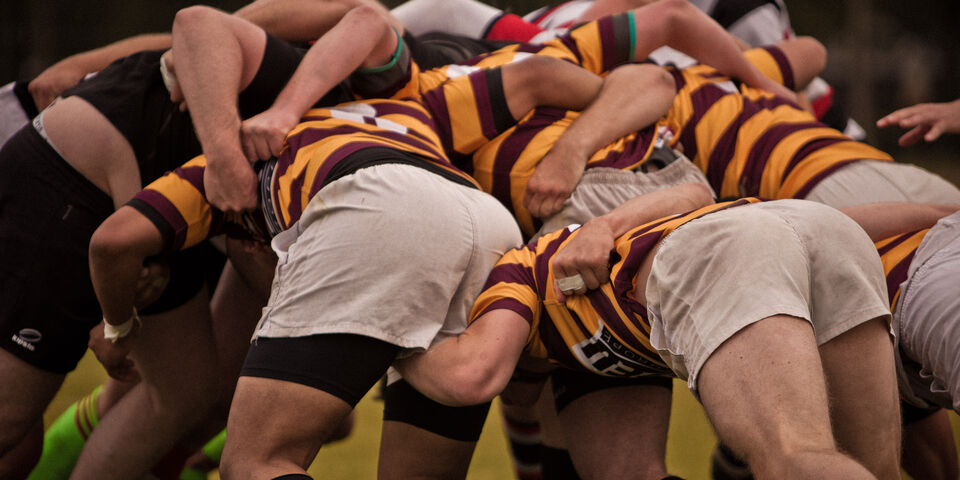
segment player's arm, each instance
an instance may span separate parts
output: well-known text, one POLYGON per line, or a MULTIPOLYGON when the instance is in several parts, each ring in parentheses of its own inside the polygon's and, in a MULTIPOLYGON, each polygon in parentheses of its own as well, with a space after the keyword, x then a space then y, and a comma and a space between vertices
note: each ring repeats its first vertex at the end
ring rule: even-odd
POLYGON ((686 0, 661 0, 632 11, 635 40, 633 60, 643 60, 656 49, 665 45, 680 51, 704 63, 712 66, 725 75, 737 78, 749 86, 766 90, 791 100, 795 99, 795 95, 787 89, 766 77, 745 58, 737 41, 715 21, 686 0))
POLYGON ((387 9, 380 3, 375 0, 354 0, 346 1, 314 0, 257 0, 237 10, 234 14, 259 26, 267 32, 290 42, 305 42, 312 41, 335 26, 347 11, 357 6, 366 6, 375 10, 388 19, 391 25, 403 34, 404 28, 400 21, 392 17, 387 9))
POLYGON ((596 98, 559 138, 553 147, 537 166, 526 188, 523 202, 534 217, 546 218, 562 209, 564 201, 569 197, 580 178, 591 155, 615 139, 653 124, 670 110, 676 90, 675 81, 665 69, 655 65, 624 65, 615 69, 604 79, 602 87, 596 98))
POLYGON ((901 234, 931 227, 940 219, 960 210, 960 205, 923 204, 919 203, 889 202, 882 202, 841 208, 840 210, 858 223, 871 238, 875 242, 901 234))
POLYGON ((374 69, 385 67, 398 60, 400 49, 404 48, 397 31, 392 26, 388 18, 372 6, 363 5, 352 9, 332 28, 317 40, 307 53, 294 74, 268 110, 243 122, 242 133, 245 154, 249 160, 266 159, 278 155, 283 148, 285 135, 296 126, 303 114, 325 94, 359 68, 374 69))
POLYGON ((591 219, 581 226, 576 236, 561 248, 551 261, 557 279, 581 275, 585 286, 572 292, 566 291, 561 293, 582 293, 589 289, 595 289, 609 280, 609 258, 617 238, 631 229, 657 219, 693 210, 713 203, 714 199, 709 187, 701 183, 688 183, 656 191, 633 198, 604 215, 591 219))
POLYGON ((486 312, 476 320, 459 336, 446 339, 429 348, 426 352, 402 359, 394 364, 402 376, 423 394, 440 403, 452 406, 474 405, 491 400, 504 389, 509 381, 526 342, 531 326, 520 314, 508 309, 497 309, 486 312))
POLYGON ((110 375, 118 379, 127 381, 136 379, 132 364, 126 357, 130 349, 130 340, 138 327, 139 318, 135 309, 136 288, 146 259, 161 252, 163 243, 161 233, 149 219, 132 207, 123 206, 105 220, 92 236, 89 248, 89 256, 91 280, 104 316, 104 328, 114 345, 101 345, 94 351, 110 375))
POLYGON ((932 142, 936 140, 944 133, 960 133, 960 99, 951 102, 941 103, 928 103, 915 105, 894 111, 877 121, 877 127, 884 128, 895 125, 908 130, 898 141, 899 145, 905 147, 914 145, 922 139, 927 142, 932 142))
POLYGON ((73 86, 89 74, 100 71, 114 61, 139 51, 169 48, 171 40, 169 33, 153 33, 138 35, 120 40, 102 47, 72 55, 47 68, 29 83, 28 87, 38 110, 42 110, 65 90, 73 86))

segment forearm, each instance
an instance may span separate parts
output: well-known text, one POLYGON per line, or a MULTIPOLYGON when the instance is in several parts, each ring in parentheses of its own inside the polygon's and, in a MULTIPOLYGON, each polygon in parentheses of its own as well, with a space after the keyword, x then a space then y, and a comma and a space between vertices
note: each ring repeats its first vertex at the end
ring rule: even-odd
POLYGON ((592 154, 616 139, 654 124, 671 109, 676 90, 672 76, 660 66, 647 65, 629 65, 617 68, 605 78, 599 94, 596 98, 571 125, 555 144, 554 149, 563 153, 565 157, 585 163, 592 154))
POLYGON ((606 214, 588 221, 602 225, 613 233, 613 238, 619 237, 631 229, 649 222, 672 215, 683 213, 714 203, 712 193, 706 185, 699 183, 689 183, 659 190, 632 198, 606 214))
POLYGON ((133 208, 124 206, 105 221, 90 238, 89 256, 91 280, 106 322, 112 325, 119 325, 128 321, 131 317, 137 292, 137 284, 145 259, 161 252, 162 239, 158 230, 149 220, 133 208))
POLYGON ((549 106, 573 110, 582 110, 590 104, 600 91, 604 81, 600 77, 574 64, 557 59, 540 56, 535 56, 506 65, 501 68, 504 93, 509 110, 514 119, 519 119, 532 109, 539 106, 549 106))
POLYGON ((169 48, 171 44, 171 35, 167 33, 151 33, 132 36, 96 49, 73 55, 62 60, 55 65, 70 63, 72 67, 79 69, 86 73, 98 72, 117 59, 145 50, 157 50, 169 48))
POLYGON ((460 336, 444 340, 430 347, 426 352, 398 361, 396 366, 405 379, 423 394, 440 403, 454 406, 478 404, 492 399, 504 389, 510 378, 523 349, 530 327, 523 318, 510 310, 494 310, 484 315, 468 327, 460 336))
POLYGON ((765 77, 746 60, 737 41, 715 21, 685 0, 662 0, 633 11, 636 30, 635 60, 643 60, 655 49, 665 45, 680 51, 696 59, 702 63, 715 67, 723 74, 737 78, 749 85, 756 87, 768 84, 770 80, 765 77))
MULTIPOLYGON (((354 5, 327 0, 257 0, 236 11, 235 15, 250 21, 272 34, 287 41, 296 42, 313 41, 334 27, 354 5)), ((359 4, 369 6, 379 12, 384 18, 388 18, 391 23, 398 31, 403 32, 403 25, 391 17, 386 8, 375 0, 359 0, 359 4)))
POLYGON ((344 80, 359 67, 375 67, 388 63, 398 47, 399 39, 387 20, 372 7, 360 7, 352 10, 332 29, 317 40, 304 57, 295 73, 278 96, 270 110, 285 113, 286 117, 300 117, 329 90, 344 80))
POLYGON ((947 205, 889 202, 885 202, 846 207, 839 209, 850 217, 861 226, 874 242, 882 240, 900 234, 919 230, 931 227, 940 219, 960 210, 960 205, 947 205))

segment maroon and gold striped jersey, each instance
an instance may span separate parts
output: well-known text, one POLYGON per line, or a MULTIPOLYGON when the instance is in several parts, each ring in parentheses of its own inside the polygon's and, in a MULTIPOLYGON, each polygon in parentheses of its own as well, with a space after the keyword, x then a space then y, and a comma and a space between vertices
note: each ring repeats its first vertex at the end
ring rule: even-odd
POLYGON ((329 182, 369 165, 385 163, 413 164, 462 184, 478 187, 474 180, 451 163, 449 155, 468 155, 481 145, 513 125, 514 121, 507 109, 499 69, 487 69, 454 79, 427 93, 419 101, 399 100, 368 100, 342 104, 332 108, 310 110, 295 129, 288 134, 284 151, 262 171, 261 203, 264 214, 258 218, 226 217, 208 204, 203 194, 203 172, 206 160, 201 156, 149 185, 132 200, 131 204, 154 222, 163 234, 167 251, 186 248, 229 226, 244 226, 253 233, 265 224, 273 235, 292 226, 299 218, 310 199, 329 182))
POLYGON ((899 298, 901 284, 907 280, 910 265, 918 248, 930 229, 929 228, 898 235, 876 242, 876 246, 881 259, 886 279, 888 293, 891 304, 891 311, 894 311, 899 298))
MULTIPOLYGON (((736 92, 724 87, 723 77, 710 67, 700 65, 681 70, 672 69, 678 91, 670 111, 658 124, 672 145, 679 145, 687 156, 705 173, 711 185, 721 198, 756 196, 773 199, 788 198, 804 198, 821 179, 850 162, 861 159, 893 161, 889 155, 864 143, 858 142, 816 120, 813 115, 790 102, 763 91, 742 86, 736 92)), ((769 58, 765 62, 777 64, 782 81, 792 79, 790 67, 782 53, 774 47, 768 47, 769 58)), ((758 65, 767 75, 772 69, 772 65, 758 65)))
POLYGON ((459 63, 421 72, 415 62, 411 62, 409 77, 404 85, 393 85, 390 89, 378 92, 378 96, 394 98, 416 98, 436 88, 451 79, 483 69, 502 66, 534 55, 551 57, 569 61, 597 74, 603 74, 617 66, 634 60, 635 32, 634 15, 632 11, 586 23, 572 30, 565 35, 541 44, 513 44, 492 52, 459 63))
POLYGON ((710 205, 685 214, 663 218, 635 228, 618 238, 612 253, 613 262, 608 283, 583 295, 568 296, 563 303, 558 301, 554 288, 554 273, 551 267, 551 258, 578 233, 565 229, 546 235, 523 247, 507 252, 491 272, 483 291, 475 303, 470 317, 473 321, 491 310, 508 309, 520 315, 532 326, 524 352, 529 355, 549 360, 565 367, 610 376, 673 375, 650 343, 650 327, 645 306, 636 301, 637 276, 643 260, 660 241, 681 225, 711 213, 761 201, 753 197, 731 202, 710 205))

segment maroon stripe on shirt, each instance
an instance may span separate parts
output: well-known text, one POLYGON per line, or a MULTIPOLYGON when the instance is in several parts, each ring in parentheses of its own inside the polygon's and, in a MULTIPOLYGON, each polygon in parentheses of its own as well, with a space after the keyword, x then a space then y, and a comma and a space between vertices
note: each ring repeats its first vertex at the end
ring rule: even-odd
POLYGON ((537 288, 537 292, 540 298, 546 298, 547 289, 554 287, 551 285, 547 285, 547 279, 549 271, 549 266, 551 258, 555 255, 561 245, 572 233, 565 227, 555 239, 551 240, 544 250, 536 257, 534 265, 534 271, 537 288))
POLYGON ((498 134, 491 106, 491 98, 486 75, 475 73, 468 76, 471 83, 475 102, 480 122, 483 135, 488 139, 495 137, 498 134))
MULTIPOLYGON (((644 351, 648 351, 646 347, 637 339, 634 333, 629 330, 617 312, 616 309, 602 290, 594 290, 587 294, 593 308, 600 316, 604 325, 619 338, 617 339, 635 350, 644 351)), ((586 335, 588 336, 592 335, 593 331, 586 335)))
MULTIPOLYGON (((771 153, 778 146, 780 141, 798 131, 821 125, 814 122, 801 123, 779 124, 766 130, 753 144, 748 154, 739 180, 740 194, 746 196, 759 195, 760 184, 771 153)), ((795 156, 781 178, 781 186, 783 179, 787 178, 790 170, 802 157, 795 156)), ((797 154, 803 152, 802 148, 797 154)))
POLYGON ((897 236, 892 240, 881 248, 878 248, 878 254, 882 256, 906 241, 919 232, 918 230, 913 232, 905 233, 897 236))
POLYGON ((174 174, 190 183, 195 188, 205 197, 205 192, 203 178, 205 167, 203 166, 189 166, 187 167, 180 167, 175 170, 174 174))
POLYGON ((489 312, 502 309, 512 311, 520 315, 529 325, 533 325, 533 313, 530 308, 526 305, 513 298, 503 298, 495 301, 481 311, 473 320, 477 319, 489 312))
MULTIPOLYGON (((804 159, 811 154, 819 150, 838 143, 851 141, 846 138, 818 138, 808 142, 796 151, 784 171, 783 178, 787 178, 793 169, 804 159)), ((814 126, 823 127, 821 123, 814 126)))
POLYGON ((171 244, 168 251, 179 251, 185 242, 188 228, 188 223, 181 213, 169 199, 157 191, 149 189, 145 189, 138 193, 135 198, 150 206, 166 221, 173 235, 171 244))
POLYGON ((917 250, 911 252, 894 267, 890 271, 886 277, 886 281, 888 293, 888 297, 892 303, 895 297, 895 296, 901 285, 907 278, 910 265, 917 250))
POLYGON ((530 286, 533 290, 535 288, 534 273, 531 267, 515 263, 504 263, 496 266, 492 269, 484 286, 484 290, 488 289, 499 283, 506 283, 530 286))
POLYGON ((635 278, 645 257, 647 256, 652 248, 661 239, 662 231, 648 231, 663 223, 668 220, 666 220, 650 227, 645 233, 632 237, 630 241, 631 245, 627 256, 621 260, 622 266, 620 270, 612 280, 612 285, 615 295, 619 298, 625 298, 632 294, 635 278))
POLYGON ((768 52, 775 61, 782 74, 784 86, 791 91, 796 90, 794 75, 792 67, 787 58, 781 49, 775 46, 761 47, 768 52))
POLYGON ((848 164, 856 161, 860 161, 860 159, 851 159, 849 160, 837 162, 817 174, 807 181, 796 193, 793 198, 804 199, 818 183, 842 167, 848 164))
MULTIPOLYGON (((699 153, 695 129, 710 107, 716 103, 719 99, 729 94, 714 85, 708 85, 703 86, 690 94, 693 111, 680 132, 679 139, 683 147, 684 153, 688 158, 695 159, 699 153)), ((724 170, 722 166, 716 166, 708 163, 706 174, 711 185, 718 192, 722 184, 724 170)))
POLYGON ((635 137, 626 142, 622 150, 616 151, 610 151, 606 156, 601 159, 591 161, 586 165, 586 169, 598 167, 614 168, 622 170, 630 170, 635 168, 644 162, 649 156, 653 142, 656 137, 655 124, 636 133, 635 137))

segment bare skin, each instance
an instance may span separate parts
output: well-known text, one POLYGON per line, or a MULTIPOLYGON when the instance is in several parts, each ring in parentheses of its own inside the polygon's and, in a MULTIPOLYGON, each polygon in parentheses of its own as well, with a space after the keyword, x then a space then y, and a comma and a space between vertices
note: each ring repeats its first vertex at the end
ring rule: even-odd
POLYGON ((897 126, 908 131, 900 137, 898 142, 901 147, 913 146, 921 140, 928 142, 935 142, 943 133, 960 133, 960 99, 951 102, 939 103, 925 103, 899 109, 883 117, 876 122, 878 127, 885 128, 892 126, 897 126))

